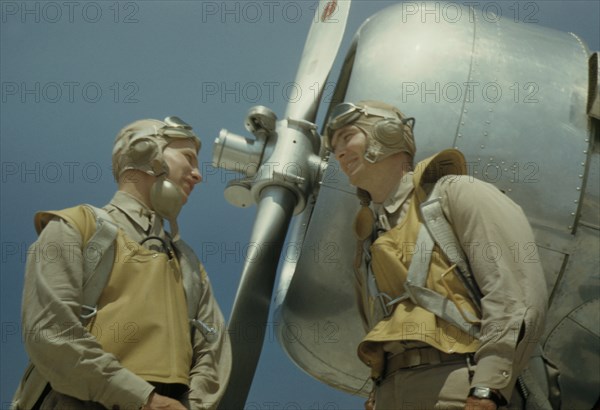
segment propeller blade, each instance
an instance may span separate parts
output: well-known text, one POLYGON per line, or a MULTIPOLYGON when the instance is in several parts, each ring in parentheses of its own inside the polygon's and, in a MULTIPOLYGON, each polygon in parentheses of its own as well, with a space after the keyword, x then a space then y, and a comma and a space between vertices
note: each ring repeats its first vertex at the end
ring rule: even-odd
POLYGON ((295 196, 290 190, 276 186, 266 188, 262 191, 251 236, 249 250, 236 296, 228 328, 232 344, 233 366, 229 384, 224 397, 219 406, 222 410, 243 409, 250 389, 262 348, 279 257, 296 201, 295 196))
MULTIPOLYGON (((286 181, 275 181, 275 173, 260 187, 256 218, 251 236, 252 250, 246 259, 228 327, 232 342, 233 366, 229 384, 219 408, 225 410, 244 408, 262 348, 280 253, 285 239, 291 218, 299 201, 296 192, 285 187, 286 181)), ((342 39, 351 1, 321 0, 308 35, 295 81, 300 89, 307 91, 310 86, 320 86, 318 98, 306 92, 299 102, 289 104, 286 110, 286 118, 314 122, 324 82, 329 74, 342 39)), ((279 136, 273 157, 277 156, 273 163, 294 163, 308 169, 308 157, 314 149, 308 140, 295 143, 293 138, 279 136)), ((278 128, 280 134, 294 135, 299 132, 285 125, 278 128)), ((309 188, 303 193, 308 196, 309 188)))
POLYGON ((300 100, 289 104, 286 111, 286 118, 301 119, 314 122, 321 95, 325 86, 326 80, 332 67, 344 34, 347 19, 351 4, 351 0, 321 0, 315 14, 305 45, 295 80, 295 84, 302 93, 300 100), (317 94, 308 92, 308 90, 314 90, 318 90, 317 94))

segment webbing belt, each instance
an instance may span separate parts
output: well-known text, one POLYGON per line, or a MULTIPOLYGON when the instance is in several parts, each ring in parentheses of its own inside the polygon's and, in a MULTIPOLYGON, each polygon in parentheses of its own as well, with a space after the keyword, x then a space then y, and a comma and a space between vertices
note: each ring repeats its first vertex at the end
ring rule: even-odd
POLYGON ((382 379, 384 379, 400 369, 404 369, 427 365, 436 365, 441 363, 462 362, 466 362, 467 354, 448 354, 440 351, 432 347, 424 347, 422 348, 418 348, 410 349, 398 354, 390 355, 386 358, 386 367, 383 374, 382 379))

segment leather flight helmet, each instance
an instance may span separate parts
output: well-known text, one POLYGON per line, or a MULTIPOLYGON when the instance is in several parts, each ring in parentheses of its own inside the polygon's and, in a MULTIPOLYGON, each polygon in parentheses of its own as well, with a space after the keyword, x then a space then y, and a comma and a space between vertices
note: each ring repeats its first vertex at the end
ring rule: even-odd
POLYGON ((118 181, 124 171, 131 169, 136 169, 157 177, 169 171, 163 157, 164 150, 169 143, 176 139, 186 138, 192 140, 199 152, 202 143, 193 131, 191 126, 176 116, 171 116, 162 121, 154 119, 145 119, 136 121, 126 126, 117 134, 112 153, 112 164, 114 178, 118 181))
POLYGON ((325 140, 328 150, 332 149, 332 139, 334 132, 348 125, 356 126, 363 131, 367 138, 367 148, 365 154, 365 159, 370 162, 375 163, 395 153, 405 152, 414 157, 416 150, 413 132, 415 119, 411 117, 407 118, 402 112, 395 107, 380 101, 367 100, 356 103, 344 102, 334 107, 325 128, 325 140))
POLYGON ((154 119, 145 119, 136 121, 123 128, 117 135, 113 148, 112 157, 113 175, 118 182, 124 171, 135 169, 156 177, 158 177, 151 188, 150 195, 151 205, 156 213, 169 221, 172 226, 173 234, 177 234, 176 219, 185 201, 185 194, 181 189, 168 179, 169 170, 163 154, 166 147, 175 140, 186 139, 192 140, 198 153, 201 147, 201 142, 193 131, 191 126, 176 116, 171 116, 162 121, 154 119))

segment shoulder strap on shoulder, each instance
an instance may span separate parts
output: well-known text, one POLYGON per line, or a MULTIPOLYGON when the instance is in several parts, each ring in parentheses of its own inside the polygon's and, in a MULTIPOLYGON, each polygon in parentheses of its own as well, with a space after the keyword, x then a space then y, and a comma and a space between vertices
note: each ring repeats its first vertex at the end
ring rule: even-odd
POLYGON ((118 228, 108 213, 103 209, 87 204, 77 206, 59 211, 38 212, 35 216, 34 222, 36 230, 39 234, 53 217, 58 217, 64 219, 79 231, 82 237, 83 288, 81 321, 85 322, 96 314, 96 304, 108 280, 114 262, 115 252, 115 244, 118 228))
POLYGON ((86 204, 85 206, 90 209, 95 216, 96 222, 96 230, 87 243, 83 246, 83 259, 84 277, 82 303, 82 312, 81 316, 82 320, 88 320, 96 314, 96 306, 102 292, 107 283, 111 271, 113 266, 115 254, 115 240, 119 229, 107 212, 103 209, 86 204))
MULTIPOLYGON (((471 314, 462 310, 452 297, 448 298, 428 288, 426 283, 432 256, 431 252, 427 252, 421 257, 412 259, 408 271, 404 287, 405 292, 397 298, 386 303, 387 308, 404 300, 409 299, 415 304, 427 310, 442 319, 457 326, 465 332, 479 338, 479 320, 471 314)), ((445 255, 450 248, 457 249, 451 258, 446 255, 452 264, 456 266, 460 263, 468 269, 468 265, 459 243, 454 235, 451 227, 443 214, 439 200, 439 180, 435 185, 427 201, 421 204, 422 210, 424 206, 427 213, 417 235, 416 242, 417 249, 432 249, 435 242, 445 255), (442 235, 444 239, 441 244, 438 240, 439 235, 435 235, 430 232, 429 225, 431 221, 443 227, 442 235)), ((440 233, 438 228, 434 228, 436 234, 440 233)), ((462 272, 459 276, 462 280, 462 272)), ((448 176, 441 179, 452 177, 448 176)))
POLYGON ((440 186, 444 181, 455 176, 449 175, 441 178, 437 181, 427 201, 421 204, 420 208, 423 218, 423 224, 435 242, 451 263, 456 265, 460 274, 459 278, 461 279, 476 307, 479 309, 481 305, 481 293, 477 284, 470 270, 464 251, 451 226, 445 216, 441 205, 440 186))

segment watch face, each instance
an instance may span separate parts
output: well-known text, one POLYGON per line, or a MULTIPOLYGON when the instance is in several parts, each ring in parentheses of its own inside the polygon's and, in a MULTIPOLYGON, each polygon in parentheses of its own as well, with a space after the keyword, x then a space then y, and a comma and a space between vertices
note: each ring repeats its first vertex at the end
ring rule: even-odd
POLYGON ((474 387, 472 390, 471 394, 473 397, 480 398, 490 399, 492 397, 492 393, 490 388, 484 387, 474 387))
POLYGON ((506 404, 506 403, 499 394, 492 389, 487 387, 473 387, 469 392, 469 396, 474 397, 480 399, 486 399, 491 400, 498 406, 506 404))
POLYGON ((489 388, 481 387, 477 387, 475 391, 476 394, 479 395, 489 397, 490 393, 490 389, 489 388))

